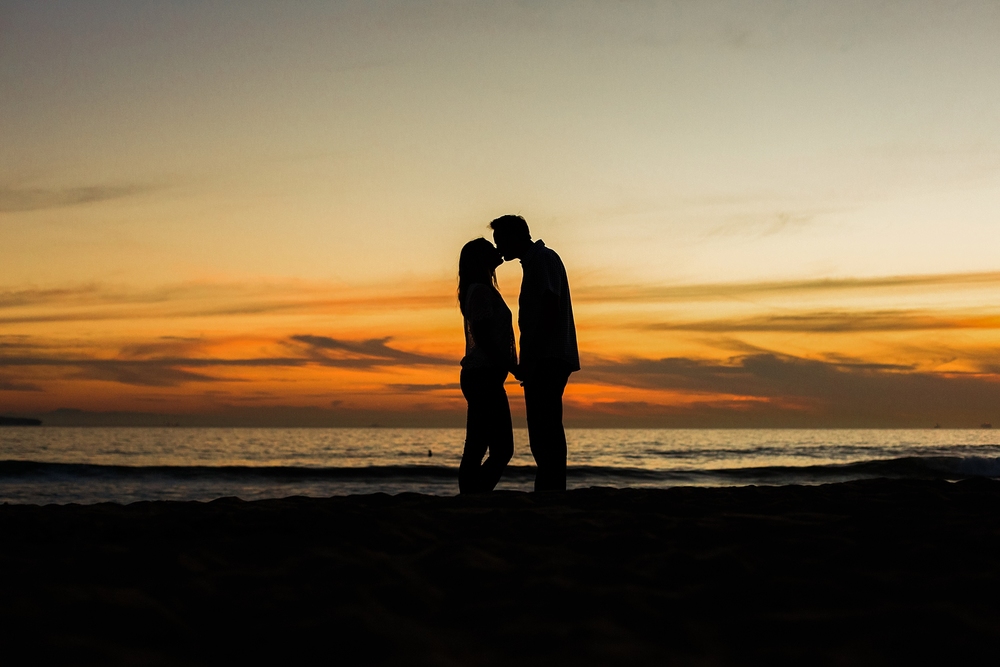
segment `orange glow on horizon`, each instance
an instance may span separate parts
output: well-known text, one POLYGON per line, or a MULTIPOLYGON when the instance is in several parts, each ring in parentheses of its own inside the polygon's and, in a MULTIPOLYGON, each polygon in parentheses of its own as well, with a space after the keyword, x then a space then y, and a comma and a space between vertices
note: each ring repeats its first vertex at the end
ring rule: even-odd
MULTIPOLYGON (((91 286, 81 290, 52 290, 40 295, 7 295, 0 317, 17 324, 18 334, 1 336, 4 410, 38 414, 66 406, 86 410, 205 415, 251 409, 309 409, 339 414, 438 415, 459 424, 465 405, 457 383, 462 349, 461 320, 448 283, 350 288, 299 281, 283 285, 192 284, 128 293, 91 286)), ((998 354, 991 345, 1000 326, 1000 314, 954 310, 951 304, 1000 292, 1000 277, 969 285, 959 278, 940 278, 951 290, 929 298, 904 286, 898 291, 858 286, 846 301, 842 285, 827 290, 812 288, 808 308, 793 310, 804 298, 794 289, 770 288, 780 296, 748 302, 719 297, 743 289, 738 284, 688 289, 679 302, 662 296, 670 291, 648 289, 649 298, 618 300, 611 291, 582 284, 576 308, 584 369, 570 381, 565 399, 571 414, 629 416, 680 415, 722 410, 735 413, 776 412, 823 416, 847 398, 829 393, 838 383, 975 382, 987 390, 997 384, 998 354)), ((507 385, 516 412, 521 410, 518 384, 512 380, 507 385)), ((516 298, 506 295, 516 312, 516 298)))

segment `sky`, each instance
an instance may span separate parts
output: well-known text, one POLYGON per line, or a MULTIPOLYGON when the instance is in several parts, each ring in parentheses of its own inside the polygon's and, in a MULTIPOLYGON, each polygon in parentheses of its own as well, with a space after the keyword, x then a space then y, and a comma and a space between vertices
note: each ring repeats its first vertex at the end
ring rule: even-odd
MULTIPOLYGON (((48 423, 165 423, 239 425, 463 425, 465 404, 456 382, 464 343, 455 294, 458 250, 499 215, 518 212, 568 266, 583 364, 566 391, 566 422, 572 426, 975 427, 1000 421, 1000 40, 1000 5, 994 2, 638 1, 420 2, 0 1, 0 414, 40 416, 48 423)), ((521 270, 515 261, 498 269, 501 291, 515 312, 521 270)), ((515 412, 523 413, 519 386, 507 384, 515 412)))

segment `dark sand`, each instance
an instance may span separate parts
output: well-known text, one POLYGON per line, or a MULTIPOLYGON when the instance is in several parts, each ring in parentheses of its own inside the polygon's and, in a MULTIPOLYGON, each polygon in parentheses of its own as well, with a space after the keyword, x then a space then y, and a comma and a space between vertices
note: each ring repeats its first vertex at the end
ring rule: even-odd
POLYGON ((2 662, 27 649, 31 664, 230 664, 599 665, 612 664, 898 664, 907 660, 965 663, 1000 652, 1000 482, 871 481, 811 487, 645 490, 590 489, 558 494, 499 493, 486 497, 372 496, 244 502, 228 499, 205 504, 164 502, 97 506, 0 506, 2 662))

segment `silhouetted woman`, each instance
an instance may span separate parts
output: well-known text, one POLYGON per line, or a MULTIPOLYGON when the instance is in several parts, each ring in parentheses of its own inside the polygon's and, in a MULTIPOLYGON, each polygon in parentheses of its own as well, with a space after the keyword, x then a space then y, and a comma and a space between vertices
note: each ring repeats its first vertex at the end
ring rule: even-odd
POLYGON ((504 383, 509 371, 513 370, 517 363, 511 314, 497 288, 495 269, 503 262, 500 254, 488 240, 481 238, 468 242, 462 249, 459 262, 459 305, 464 318, 466 351, 461 363, 461 389, 468 403, 466 440, 459 473, 460 493, 488 492, 495 487, 513 454, 513 437, 510 411, 504 383), (488 450, 489 457, 482 461, 488 450))

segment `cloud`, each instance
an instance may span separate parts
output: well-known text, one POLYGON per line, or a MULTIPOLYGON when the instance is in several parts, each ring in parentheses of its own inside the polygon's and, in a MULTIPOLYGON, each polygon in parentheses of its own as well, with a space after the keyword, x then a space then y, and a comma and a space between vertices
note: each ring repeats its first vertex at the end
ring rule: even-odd
POLYGON ((416 393, 440 391, 448 390, 449 391, 458 390, 462 389, 460 383, 440 383, 438 384, 391 384, 387 385, 388 388, 405 392, 411 392, 416 393))
POLYGON ((238 284, 222 283, 190 283, 145 290, 137 290, 105 285, 86 285, 52 289, 16 289, 0 290, 0 311, 7 310, 0 318, 0 324, 24 324, 33 323, 197 317, 235 317, 260 314, 347 313, 377 310, 396 310, 400 311, 455 308, 453 285, 449 282, 431 281, 419 284, 408 284, 403 292, 397 285, 348 286, 344 285, 289 281, 285 283, 238 284))
POLYGON ((27 382, 23 382, 2 377, 0 377, 0 391, 40 392, 44 390, 36 384, 27 382))
POLYGON ((151 190, 151 186, 134 184, 94 186, 54 189, 36 188, 14 188, 7 186, 0 186, 0 212, 21 212, 64 207, 124 198, 151 190))
POLYGON ((0 335, 0 351, 20 349, 34 349, 38 344, 31 336, 23 335, 0 335))
POLYGON ((0 308, 8 308, 37 305, 61 301, 76 301, 82 298, 91 297, 99 292, 99 288, 91 285, 68 288, 48 289, 31 289, 9 290, 0 291, 0 308))
POLYGON ((230 367, 252 368, 271 367, 300 367, 312 363, 310 359, 277 357, 271 358, 246 358, 242 359, 175 357, 144 359, 108 359, 52 356, 9 356, 0 356, 0 367, 45 367, 75 369, 70 378, 102 380, 137 386, 170 387, 192 382, 243 382, 241 378, 214 376, 188 369, 196 369, 230 367))
POLYGON ((308 335, 294 335, 289 339, 306 344, 309 348, 311 359, 325 365, 363 368, 376 366, 399 365, 455 365, 455 360, 407 352, 390 347, 386 344, 393 338, 387 337, 356 341, 342 340, 324 336, 308 335), (331 351, 336 356, 330 356, 331 351))
POLYGON ((138 362, 92 361, 79 364, 81 368, 75 377, 115 382, 128 385, 154 387, 172 387, 192 382, 238 381, 230 378, 219 378, 189 371, 155 360, 138 362))
POLYGON ((816 218, 818 212, 791 212, 782 210, 775 212, 755 214, 742 213, 726 216, 728 221, 710 228, 706 231, 706 235, 710 237, 718 236, 749 235, 763 238, 797 230, 807 226, 816 218))
POLYGON ((683 390, 763 397, 775 397, 799 395, 815 395, 818 391, 827 389, 838 379, 880 373, 913 374, 913 367, 901 365, 820 361, 770 353, 759 353, 735 357, 723 363, 681 357, 654 359, 634 358, 619 362, 607 361, 588 367, 587 374, 608 383, 634 387, 683 390))
POLYGON ((946 315, 914 310, 883 310, 879 311, 823 311, 790 315, 768 315, 744 318, 719 319, 697 322, 659 322, 634 325, 637 329, 658 331, 665 330, 702 332, 709 333, 738 332, 779 332, 834 333, 977 329, 1000 329, 1000 316, 991 316, 960 314, 946 315))
POLYGON ((849 292, 869 290, 895 290, 989 286, 1000 287, 1000 272, 982 272, 976 273, 911 275, 859 278, 836 278, 803 280, 692 284, 688 285, 620 285, 584 286, 574 289, 574 300, 581 303, 608 302, 629 302, 648 303, 693 301, 722 298, 733 299, 767 295, 784 295, 849 292))
POLYGON ((210 341, 183 339, 169 339, 123 346, 113 358, 52 353, 39 342, 27 342, 5 354, 0 354, 0 368, 59 368, 71 370, 69 378, 101 380, 136 386, 173 387, 189 383, 244 382, 242 378, 207 374, 204 369, 233 368, 291 368, 313 366, 359 369, 364 370, 392 366, 455 365, 456 361, 404 351, 387 345, 391 337, 357 340, 346 340, 303 334, 284 339, 285 344, 302 354, 292 356, 276 356, 233 358, 194 355, 210 346, 210 341))

